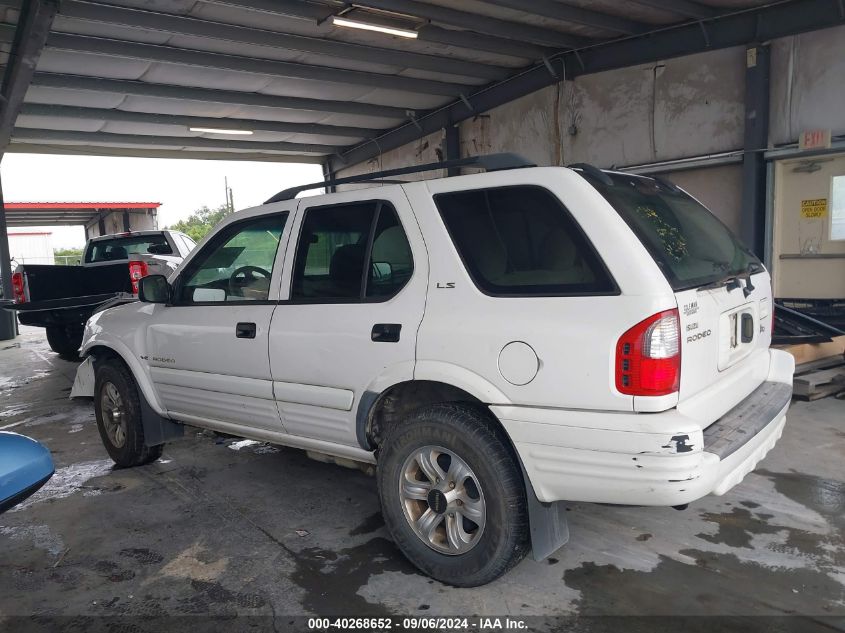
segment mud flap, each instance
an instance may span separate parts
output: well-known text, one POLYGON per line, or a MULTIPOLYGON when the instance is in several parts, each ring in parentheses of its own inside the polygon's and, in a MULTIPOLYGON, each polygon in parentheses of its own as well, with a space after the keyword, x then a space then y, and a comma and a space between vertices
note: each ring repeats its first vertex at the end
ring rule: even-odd
POLYGON ((559 501, 551 503, 542 503, 537 497, 526 471, 520 460, 520 464, 526 488, 526 493, 529 516, 530 534, 533 559, 538 562, 544 560, 567 543, 569 539, 569 532, 565 502, 559 501))
POLYGON ((88 356, 78 367, 75 378, 69 397, 71 399, 82 397, 94 398, 95 378, 92 356, 88 356))
POLYGON ((147 401, 141 389, 137 389, 141 406, 141 414, 144 431, 144 445, 151 447, 166 443, 170 440, 180 438, 184 436, 184 425, 162 417, 154 411, 147 401))

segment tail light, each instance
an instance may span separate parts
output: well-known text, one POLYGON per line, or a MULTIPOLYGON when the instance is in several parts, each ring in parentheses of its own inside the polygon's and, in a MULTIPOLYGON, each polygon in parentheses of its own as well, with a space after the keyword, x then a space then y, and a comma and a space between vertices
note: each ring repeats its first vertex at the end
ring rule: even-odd
POLYGON ((139 288, 139 282, 143 277, 147 276, 149 271, 147 263, 144 261, 129 261, 129 274, 132 285, 133 294, 138 294, 139 288))
POLYGON ((680 339, 679 314, 677 309, 658 313, 642 321, 624 333, 617 342, 615 376, 617 390, 623 394, 645 396, 658 396, 665 395, 678 391, 680 375, 680 339))
POLYGON ((23 273, 16 272, 12 274, 11 279, 13 294, 13 298, 16 303, 26 303, 25 282, 23 273))

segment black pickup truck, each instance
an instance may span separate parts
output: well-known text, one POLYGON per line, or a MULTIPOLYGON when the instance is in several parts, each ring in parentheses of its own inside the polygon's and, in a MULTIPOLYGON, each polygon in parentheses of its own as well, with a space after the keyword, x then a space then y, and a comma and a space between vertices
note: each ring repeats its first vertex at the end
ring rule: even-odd
POLYGON ((86 245, 80 265, 74 266, 50 265, 19 265, 12 276, 15 304, 7 308, 16 311, 21 324, 46 328, 47 340, 52 350, 63 356, 75 358, 80 346, 85 323, 95 312, 136 299, 138 279, 149 274, 170 274, 196 244, 188 236, 176 231, 162 230, 123 233, 92 238, 86 245))

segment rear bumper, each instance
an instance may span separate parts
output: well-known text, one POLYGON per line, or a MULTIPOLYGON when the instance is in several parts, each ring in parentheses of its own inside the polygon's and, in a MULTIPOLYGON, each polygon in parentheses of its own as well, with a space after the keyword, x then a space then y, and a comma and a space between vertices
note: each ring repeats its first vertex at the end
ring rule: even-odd
POLYGON ((765 456, 782 434, 789 405, 794 364, 790 354, 771 349, 770 371, 767 380, 716 422, 708 424, 674 410, 651 414, 593 412, 502 406, 490 407, 509 433, 539 499, 545 502, 562 500, 657 506, 683 505, 709 494, 722 495, 740 482, 765 456))

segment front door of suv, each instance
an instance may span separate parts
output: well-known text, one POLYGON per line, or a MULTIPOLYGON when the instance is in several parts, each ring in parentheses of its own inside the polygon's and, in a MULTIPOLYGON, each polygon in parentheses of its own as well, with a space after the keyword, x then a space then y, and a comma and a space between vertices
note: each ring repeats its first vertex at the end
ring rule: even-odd
POLYGON ((417 330, 423 316, 428 273, 426 248, 414 216, 401 186, 387 186, 372 191, 372 198, 361 201, 361 192, 347 192, 320 197, 318 202, 301 199, 282 282, 282 301, 274 314, 270 335, 270 359, 276 399, 287 433, 352 446, 358 445, 355 422, 357 407, 366 392, 376 393, 392 383, 413 378, 417 330))
POLYGON ((271 213, 263 213, 229 222, 212 236, 185 265, 173 283, 174 295, 172 304, 157 310, 147 331, 148 362, 151 376, 163 404, 174 418, 224 430, 237 430, 232 424, 278 431, 283 430, 273 396, 269 359, 267 354, 269 327, 278 296, 284 250, 289 234, 289 212, 296 203, 289 203, 271 213))

